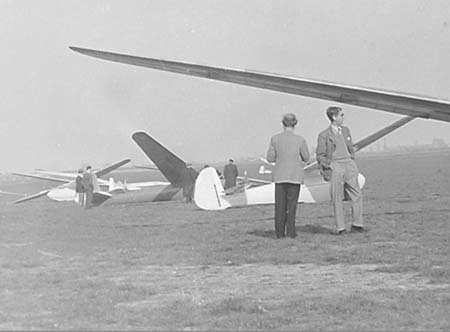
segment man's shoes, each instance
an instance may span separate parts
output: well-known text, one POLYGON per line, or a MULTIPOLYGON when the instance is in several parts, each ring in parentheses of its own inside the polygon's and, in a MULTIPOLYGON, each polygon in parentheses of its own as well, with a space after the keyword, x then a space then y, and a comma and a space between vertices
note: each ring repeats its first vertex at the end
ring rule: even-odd
POLYGON ((342 235, 347 231, 344 229, 340 229, 342 230, 338 230, 336 234, 337 235, 342 235))
POLYGON ((364 227, 360 226, 352 225, 351 228, 350 232, 355 233, 362 233, 367 231, 364 227))

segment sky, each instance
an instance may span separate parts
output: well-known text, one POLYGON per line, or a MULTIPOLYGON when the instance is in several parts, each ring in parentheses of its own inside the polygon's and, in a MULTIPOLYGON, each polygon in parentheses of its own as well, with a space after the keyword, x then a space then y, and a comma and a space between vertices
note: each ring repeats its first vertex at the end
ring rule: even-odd
MULTIPOLYGON (((34 169, 71 170, 87 164, 97 167, 130 157, 137 166, 149 161, 130 137, 134 131, 143 130, 188 162, 209 162, 265 155, 270 137, 281 130, 281 116, 290 111, 299 117, 298 133, 305 137, 311 150, 315 147, 318 133, 329 124, 324 113, 330 102, 103 61, 72 52, 69 45, 148 57, 224 67, 252 70, 421 95, 450 101, 450 66, 447 58, 450 53, 450 1, 381 0, 373 1, 334 0, 311 1, 263 0, 116 1, 0 0, 0 39, 2 43, 0 85, 0 150, 2 154, 0 171, 30 171, 34 169)), ((441 138, 450 144, 450 123, 417 119, 388 136, 385 141, 388 146, 422 144, 430 144, 433 138, 441 138)), ((399 119, 401 115, 344 105, 346 120, 355 141, 399 119)))

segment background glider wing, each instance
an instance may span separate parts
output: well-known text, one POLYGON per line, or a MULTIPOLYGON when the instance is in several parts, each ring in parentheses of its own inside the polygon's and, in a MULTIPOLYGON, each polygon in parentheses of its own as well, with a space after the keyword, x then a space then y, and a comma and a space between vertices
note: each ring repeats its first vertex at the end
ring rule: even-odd
POLYGON ((25 196, 21 193, 14 192, 4 191, 0 189, 0 194, 13 195, 25 196))
POLYGON ((76 179, 78 173, 63 172, 47 171, 42 170, 38 170, 34 172, 39 175, 57 177, 63 179, 69 179, 71 180, 76 179))
POLYGON ((441 100, 402 93, 391 92, 359 87, 355 87, 326 82, 271 74, 201 65, 128 55, 96 50, 74 47, 69 47, 74 51, 90 56, 110 61, 187 75, 200 77, 286 93, 304 96, 364 107, 417 117, 450 122, 450 101, 441 100))
POLYGON ((125 160, 120 161, 106 167, 99 170, 95 171, 95 175, 98 177, 99 177, 103 176, 120 167, 130 162, 132 160, 128 159, 123 159, 125 160))
POLYGON ((160 170, 155 166, 147 166, 135 165, 132 167, 139 169, 155 170, 159 170, 158 171, 160 170))
POLYGON ((52 189, 47 189, 49 190, 45 190, 32 195, 27 196, 18 200, 14 201, 15 204, 23 202, 30 200, 46 195, 52 189))
POLYGON ((72 180, 67 179, 59 178, 43 175, 34 174, 24 173, 20 173, 14 172, 13 175, 16 175, 24 177, 28 177, 42 180, 58 182, 63 183, 68 183, 72 181, 72 180))

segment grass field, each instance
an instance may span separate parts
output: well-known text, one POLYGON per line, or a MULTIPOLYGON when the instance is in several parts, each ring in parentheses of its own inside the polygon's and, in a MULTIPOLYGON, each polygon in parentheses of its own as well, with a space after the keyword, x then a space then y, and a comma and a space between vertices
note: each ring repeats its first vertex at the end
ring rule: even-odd
MULTIPOLYGON (((304 205, 298 206, 297 223, 298 238, 275 241, 273 226, 273 206, 261 206, 228 210, 223 212, 205 212, 185 203, 162 203, 107 206, 85 211, 67 203, 56 203, 45 199, 14 206, 5 200, 1 200, 0 244, 0 329, 5 330, 128 330, 359 330, 450 330, 450 154, 427 154, 427 155, 362 159, 358 161, 361 171, 366 177, 364 216, 369 232, 360 234, 332 235, 334 223, 330 204, 304 205)), ((348 220, 351 208, 346 205, 348 220)))

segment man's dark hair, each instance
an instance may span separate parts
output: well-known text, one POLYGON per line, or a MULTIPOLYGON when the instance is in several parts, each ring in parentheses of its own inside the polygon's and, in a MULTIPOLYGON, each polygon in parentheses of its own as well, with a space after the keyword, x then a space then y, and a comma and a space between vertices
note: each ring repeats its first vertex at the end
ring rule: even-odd
POLYGON ((335 120, 334 119, 333 117, 337 116, 338 114, 342 109, 341 107, 335 106, 331 106, 327 108, 326 112, 327 116, 331 122, 335 120))
POLYGON ((89 170, 93 168, 91 166, 87 166, 86 169, 87 170, 89 170))

